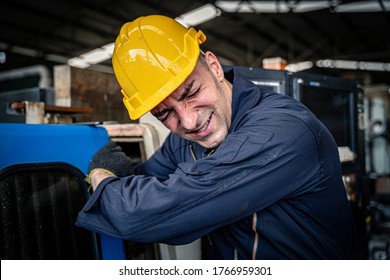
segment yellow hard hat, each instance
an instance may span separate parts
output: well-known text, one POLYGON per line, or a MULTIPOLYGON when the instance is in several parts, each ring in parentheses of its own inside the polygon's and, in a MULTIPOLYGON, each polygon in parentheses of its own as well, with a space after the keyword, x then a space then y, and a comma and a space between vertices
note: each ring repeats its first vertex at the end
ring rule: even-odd
POLYGON ((123 25, 115 42, 115 46, 112 59, 113 69, 124 96, 123 101, 129 113, 131 119, 135 120, 154 108, 180 86, 191 73, 195 67, 200 51, 199 45, 206 40, 206 36, 200 31, 196 31, 192 27, 188 29, 173 19, 159 15, 151 15, 136 19, 123 25))

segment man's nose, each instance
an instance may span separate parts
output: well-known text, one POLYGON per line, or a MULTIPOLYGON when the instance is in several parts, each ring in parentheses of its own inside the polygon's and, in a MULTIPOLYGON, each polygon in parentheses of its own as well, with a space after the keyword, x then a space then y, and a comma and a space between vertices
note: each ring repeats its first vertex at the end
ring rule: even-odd
POLYGON ((197 120, 198 114, 197 109, 186 106, 180 106, 180 108, 181 109, 177 110, 178 117, 179 115, 180 123, 181 127, 189 131, 193 130, 197 128, 197 120))

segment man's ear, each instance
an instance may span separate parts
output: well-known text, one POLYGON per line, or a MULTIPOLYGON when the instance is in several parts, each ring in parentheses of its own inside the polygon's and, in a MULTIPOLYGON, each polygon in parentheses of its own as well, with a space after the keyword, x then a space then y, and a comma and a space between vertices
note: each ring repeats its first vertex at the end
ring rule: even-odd
POLYGON ((204 54, 205 60, 210 70, 216 77, 218 81, 222 82, 224 79, 224 73, 222 67, 217 58, 212 52, 208 51, 207 50, 204 54))

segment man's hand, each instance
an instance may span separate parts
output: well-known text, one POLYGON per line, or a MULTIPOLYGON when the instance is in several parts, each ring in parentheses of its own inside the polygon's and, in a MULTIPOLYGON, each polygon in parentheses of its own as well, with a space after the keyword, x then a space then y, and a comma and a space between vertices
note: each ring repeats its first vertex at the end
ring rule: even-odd
POLYGON ((124 177, 129 176, 133 174, 132 169, 132 165, 131 160, 116 143, 111 140, 96 153, 92 158, 89 165, 88 174, 89 172, 88 180, 92 185, 94 189, 101 180, 97 180, 92 177, 95 173, 98 174, 104 173, 108 176, 105 177, 111 176, 124 177))

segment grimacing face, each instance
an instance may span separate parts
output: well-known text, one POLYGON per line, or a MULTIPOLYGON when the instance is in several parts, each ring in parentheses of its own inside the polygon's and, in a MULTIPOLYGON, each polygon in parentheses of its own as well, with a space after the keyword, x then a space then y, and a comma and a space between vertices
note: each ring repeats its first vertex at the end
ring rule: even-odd
POLYGON ((194 70, 191 74, 176 90, 157 106, 151 110, 151 113, 176 135, 190 141, 195 142, 207 149, 216 148, 226 137, 231 124, 232 112, 232 85, 224 78, 223 69, 214 54, 207 51, 204 55, 204 63, 198 62, 194 70))

